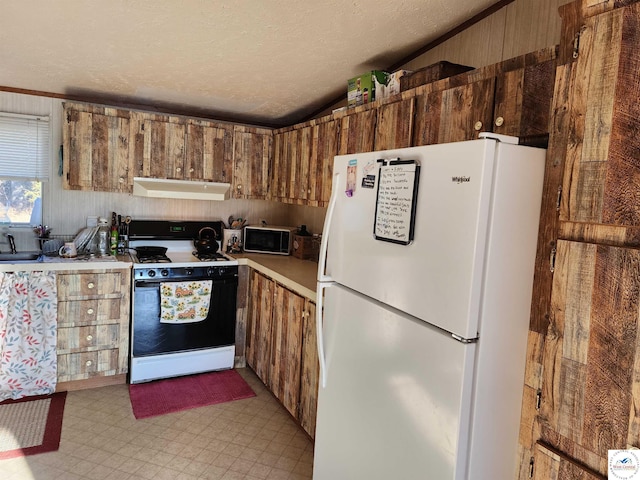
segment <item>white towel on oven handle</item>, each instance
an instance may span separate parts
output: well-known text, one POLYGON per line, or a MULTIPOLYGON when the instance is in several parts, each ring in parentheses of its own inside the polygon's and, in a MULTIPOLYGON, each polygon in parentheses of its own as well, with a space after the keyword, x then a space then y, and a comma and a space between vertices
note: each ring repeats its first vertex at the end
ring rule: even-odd
POLYGON ((213 283, 211 280, 193 280, 195 281, 175 282, 161 282, 160 287, 160 323, 166 323, 179 324, 199 322, 207 318, 208 315, 213 283))

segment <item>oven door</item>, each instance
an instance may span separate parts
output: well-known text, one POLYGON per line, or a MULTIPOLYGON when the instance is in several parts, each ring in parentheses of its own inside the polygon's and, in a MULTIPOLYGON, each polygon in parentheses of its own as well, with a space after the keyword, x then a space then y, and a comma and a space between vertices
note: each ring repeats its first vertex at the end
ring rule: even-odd
POLYGON ((237 277, 212 280, 211 298, 207 317, 199 322, 179 324, 160 323, 160 285, 168 281, 159 279, 158 281, 140 280, 134 282, 132 332, 132 357, 140 357, 233 345, 235 340, 237 277))

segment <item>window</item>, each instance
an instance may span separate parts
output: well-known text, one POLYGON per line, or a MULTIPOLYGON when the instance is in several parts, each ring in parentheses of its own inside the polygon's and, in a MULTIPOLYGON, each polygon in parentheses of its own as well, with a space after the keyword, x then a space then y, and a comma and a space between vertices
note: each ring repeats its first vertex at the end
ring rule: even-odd
POLYGON ((49 117, 42 117, 4 113, 0 112, 0 224, 23 225, 34 225, 42 223, 42 182, 48 180, 50 159, 50 126, 49 117))

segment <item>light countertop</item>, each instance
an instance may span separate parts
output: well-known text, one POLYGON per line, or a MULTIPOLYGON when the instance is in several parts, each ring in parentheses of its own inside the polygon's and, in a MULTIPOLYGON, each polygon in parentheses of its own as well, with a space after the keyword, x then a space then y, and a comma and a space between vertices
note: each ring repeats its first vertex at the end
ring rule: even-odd
POLYGON ((0 272, 31 271, 95 270, 131 268, 133 263, 128 255, 114 257, 85 259, 79 258, 74 259, 57 257, 49 257, 42 255, 39 260, 31 261, 0 262, 0 272))
POLYGON ((295 292, 315 302, 316 300, 316 283, 318 263, 310 260, 302 260, 291 256, 249 253, 243 253, 239 254, 233 254, 232 257, 238 260, 241 265, 246 265, 266 275, 295 292))

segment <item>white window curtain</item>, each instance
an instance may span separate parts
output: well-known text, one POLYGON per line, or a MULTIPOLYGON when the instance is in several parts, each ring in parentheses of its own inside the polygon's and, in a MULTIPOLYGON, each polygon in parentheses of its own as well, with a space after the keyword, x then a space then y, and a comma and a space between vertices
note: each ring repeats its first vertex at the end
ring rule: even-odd
POLYGON ((50 124, 48 116, 37 116, 13 114, 0 112, 0 177, 14 179, 45 181, 49 179, 50 149, 50 124))
POLYGON ((57 376, 56 343, 57 339, 57 292, 55 272, 24 272, 0 273, 0 401, 8 399, 17 399, 27 396, 51 394, 55 391, 57 376))

